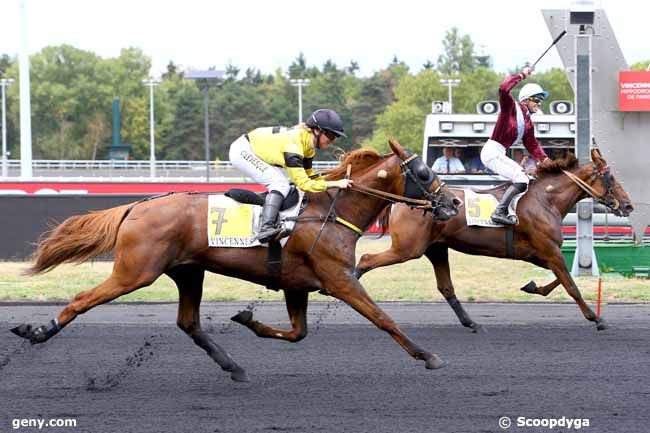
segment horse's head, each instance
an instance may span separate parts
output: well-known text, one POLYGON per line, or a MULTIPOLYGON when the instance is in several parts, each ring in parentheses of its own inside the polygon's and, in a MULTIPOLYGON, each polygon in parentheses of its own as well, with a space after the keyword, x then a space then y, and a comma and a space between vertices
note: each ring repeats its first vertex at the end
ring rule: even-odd
POLYGON ((424 198, 430 201, 433 207, 432 212, 434 218, 443 221, 445 221, 458 214, 458 209, 462 202, 453 194, 449 190, 437 175, 433 172, 431 168, 425 164, 419 156, 412 154, 401 146, 398 141, 390 139, 389 144, 394 153, 402 161, 400 165, 404 179, 404 196, 417 199, 424 198))
POLYGON ((593 185, 595 189, 601 189, 602 191, 597 191, 601 195, 596 199, 614 212, 618 216, 628 216, 634 209, 632 205, 631 200, 627 193, 611 173, 611 171, 598 149, 595 148, 591 150, 591 156, 594 169, 593 178, 598 178, 597 183, 593 185))

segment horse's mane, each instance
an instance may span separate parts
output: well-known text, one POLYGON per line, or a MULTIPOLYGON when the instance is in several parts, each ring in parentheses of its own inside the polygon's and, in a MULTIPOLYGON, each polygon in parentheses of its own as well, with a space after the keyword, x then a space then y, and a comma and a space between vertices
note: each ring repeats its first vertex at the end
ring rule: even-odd
POLYGON ((537 167, 536 175, 538 178, 542 178, 545 176, 560 173, 562 173, 562 170, 569 170, 574 168, 578 165, 578 161, 574 154, 568 153, 566 157, 561 159, 553 160, 548 160, 537 167))
POLYGON ((352 164, 352 172, 362 170, 375 164, 383 158, 374 148, 362 148, 344 154, 339 158, 340 162, 338 166, 332 169, 324 170, 321 174, 328 180, 334 180, 343 178, 346 173, 348 164, 352 164))

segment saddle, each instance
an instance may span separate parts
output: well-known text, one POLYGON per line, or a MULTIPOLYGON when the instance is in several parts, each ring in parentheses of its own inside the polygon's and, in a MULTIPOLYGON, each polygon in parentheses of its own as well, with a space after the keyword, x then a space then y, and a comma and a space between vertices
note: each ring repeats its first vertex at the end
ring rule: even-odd
MULTIPOLYGON (((504 192, 511 184, 509 181, 491 188, 483 189, 473 187, 464 189, 465 193, 465 215, 468 226, 493 227, 503 227, 503 225, 495 223, 490 218, 498 203, 500 198, 504 192)), ((516 211, 519 200, 527 193, 528 189, 514 197, 509 206, 508 211, 509 215, 516 215, 516 211)))
MULTIPOLYGON (((247 190, 234 188, 227 191, 224 195, 240 203, 263 206, 267 192, 261 193, 257 193, 247 190)), ((295 185, 292 185, 289 192, 285 198, 280 209, 281 212, 295 206, 299 199, 299 193, 295 185)))

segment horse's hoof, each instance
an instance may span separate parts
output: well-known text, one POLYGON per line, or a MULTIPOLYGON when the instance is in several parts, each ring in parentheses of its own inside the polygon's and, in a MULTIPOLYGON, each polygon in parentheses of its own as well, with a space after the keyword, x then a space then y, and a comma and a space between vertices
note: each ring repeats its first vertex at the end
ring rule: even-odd
POLYGON ((239 367, 237 369, 231 372, 231 378, 233 381, 240 382, 250 382, 248 375, 245 370, 239 367))
POLYGON ((601 319, 597 322, 597 327, 595 328, 599 331, 605 330, 609 328, 609 325, 603 320, 605 319, 601 319))
POLYGON ((536 294, 537 292, 537 284, 533 281, 531 280, 529 283, 520 289, 522 291, 531 294, 536 294))
POLYGON ((485 327, 481 325, 474 322, 469 326, 470 328, 472 333, 479 334, 487 334, 487 331, 485 327))
POLYGON ((248 323, 252 320, 253 314, 250 310, 245 310, 240 312, 231 318, 232 321, 239 323, 243 325, 247 324, 248 323))
POLYGON ((32 326, 28 324, 22 324, 10 330, 10 331, 16 335, 23 338, 27 339, 31 339, 31 338, 33 334, 32 326))
POLYGON ((361 277, 365 272, 359 268, 355 267, 353 274, 356 279, 360 279, 361 277))
POLYGON ((49 338, 46 327, 45 326, 41 326, 35 329, 34 329, 30 339, 30 342, 32 345, 37 344, 43 343, 49 339, 49 338))
POLYGON ((426 360, 425 365, 426 369, 437 369, 441 368, 445 366, 445 362, 441 360, 441 358, 434 354, 433 354, 426 360))

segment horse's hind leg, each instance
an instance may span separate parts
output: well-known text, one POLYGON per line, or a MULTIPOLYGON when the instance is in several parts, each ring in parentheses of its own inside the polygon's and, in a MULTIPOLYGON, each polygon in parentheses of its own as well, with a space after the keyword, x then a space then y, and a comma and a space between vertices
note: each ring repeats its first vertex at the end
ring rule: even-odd
POLYGON ((167 272, 177 285, 179 292, 179 305, 177 319, 177 324, 187 335, 191 337, 195 344, 204 349, 207 353, 223 370, 231 373, 231 380, 242 382, 249 382, 248 374, 232 359, 228 353, 211 339, 201 328, 199 312, 203 286, 204 270, 200 268, 188 266, 182 266, 171 270, 167 272))
POLYGON ((437 287, 440 292, 447 301, 457 316, 462 325, 470 329, 474 333, 483 330, 482 326, 473 321, 463 307, 459 300, 456 298, 455 291, 451 278, 448 256, 448 246, 439 244, 433 244, 426 250, 425 255, 433 265, 437 283, 437 287))
POLYGON ((391 265, 403 262, 412 258, 409 256, 404 256, 391 244, 391 248, 376 254, 363 254, 354 270, 354 276, 358 279, 367 272, 377 268, 391 265))
MULTIPOLYGON (((428 229, 423 229, 421 224, 401 223, 399 216, 402 212, 398 210, 390 224, 391 236, 391 246, 386 250, 376 254, 364 254, 359 261, 354 270, 354 276, 358 279, 367 272, 376 268, 404 262, 416 258, 421 257, 429 245, 429 233, 428 229)), ((427 224, 423 220, 422 224, 427 224)))
POLYGON ((560 279, 556 279, 550 283, 546 285, 541 287, 537 285, 534 281, 531 281, 526 285, 519 290, 532 294, 537 294, 543 296, 548 296, 560 283, 560 279))
POLYGON ((105 303, 152 283, 156 279, 159 274, 154 277, 149 278, 144 275, 127 283, 125 279, 121 277, 117 278, 114 272, 109 278, 99 285, 92 289, 78 293, 75 297, 59 314, 56 318, 51 320, 47 325, 43 325, 35 328, 28 324, 23 324, 10 330, 15 334, 24 338, 29 339, 32 344, 43 343, 55 335, 79 315, 84 313, 94 307, 105 303))
POLYGON ((253 319, 253 315, 251 311, 243 311, 232 317, 232 320, 245 326, 252 330, 258 337, 267 338, 274 338, 292 342, 297 342, 303 339, 307 334, 307 321, 306 317, 308 298, 308 292, 285 291, 285 300, 287 309, 292 327, 292 329, 287 331, 273 328, 253 319))

